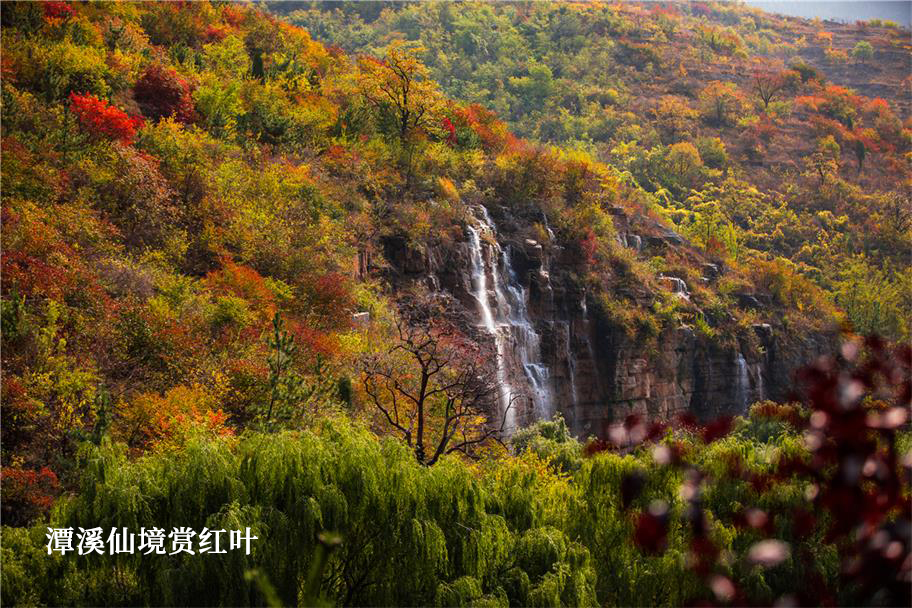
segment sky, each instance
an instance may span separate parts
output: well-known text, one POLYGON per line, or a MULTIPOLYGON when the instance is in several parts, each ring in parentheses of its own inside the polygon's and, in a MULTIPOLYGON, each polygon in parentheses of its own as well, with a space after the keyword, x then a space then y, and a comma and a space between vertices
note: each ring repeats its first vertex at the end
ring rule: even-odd
POLYGON ((853 22, 857 20, 868 20, 878 18, 884 20, 894 21, 908 28, 912 19, 912 0, 873 1, 869 2, 854 0, 828 1, 810 0, 746 0, 746 4, 770 12, 806 18, 818 18, 846 22, 853 22))

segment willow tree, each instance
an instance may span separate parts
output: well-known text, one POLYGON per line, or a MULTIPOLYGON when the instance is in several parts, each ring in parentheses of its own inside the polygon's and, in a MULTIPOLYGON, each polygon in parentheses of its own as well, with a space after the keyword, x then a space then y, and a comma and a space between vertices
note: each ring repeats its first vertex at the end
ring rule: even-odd
POLYGON ((485 413, 496 400, 496 385, 488 351, 467 336, 450 320, 453 310, 438 297, 418 296, 401 300, 393 344, 380 353, 365 357, 361 363, 362 381, 369 403, 380 413, 381 417, 414 451, 419 462, 432 466, 443 455, 457 451, 468 452, 472 447, 497 437, 502 430, 503 422, 490 424, 485 413))

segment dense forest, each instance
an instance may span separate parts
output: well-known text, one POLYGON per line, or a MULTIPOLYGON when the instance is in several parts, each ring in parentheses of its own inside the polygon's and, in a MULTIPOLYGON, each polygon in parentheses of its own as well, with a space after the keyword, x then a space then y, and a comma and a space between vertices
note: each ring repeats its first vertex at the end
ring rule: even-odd
POLYGON ((728 3, 416 3, 50 2, 2 4, 2 422, 0 430, 2 509, 2 603, 9 605, 869 605, 909 605, 912 360, 912 218, 908 162, 912 153, 909 31, 889 22, 829 23, 782 17, 728 3), (50 528, 252 529, 252 551, 216 555, 53 552, 50 528))

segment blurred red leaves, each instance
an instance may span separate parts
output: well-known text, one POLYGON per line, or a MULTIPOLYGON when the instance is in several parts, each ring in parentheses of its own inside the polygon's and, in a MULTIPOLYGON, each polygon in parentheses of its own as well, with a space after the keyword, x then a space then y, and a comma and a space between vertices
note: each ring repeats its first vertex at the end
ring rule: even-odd
POLYGON ((668 505, 661 501, 654 501, 646 512, 640 513, 637 517, 633 541, 644 553, 657 554, 663 552, 667 547, 668 540, 669 518, 668 505))
MULTIPOLYGON (((750 546, 745 556, 747 563, 770 569, 787 560, 800 560, 814 581, 779 602, 826 605, 849 598, 851 602, 868 603, 875 600, 893 605, 911 605, 912 559, 910 552, 909 483, 912 478, 912 454, 897 455, 897 431, 908 428, 912 395, 912 349, 907 345, 892 347, 876 337, 860 343, 848 343, 839 356, 825 357, 798 372, 796 398, 803 406, 762 403, 751 412, 752 417, 779 421, 804 434, 809 456, 780 457, 768 472, 749 472, 736 454, 725 461, 726 476, 747 482, 759 497, 785 482, 805 481, 807 507, 776 513, 749 504, 732 515, 732 525, 753 530, 762 538, 750 546), (841 578, 832 589, 811 567, 813 558, 805 548, 794 553, 788 543, 773 537, 783 524, 794 539, 810 538, 824 525, 824 541, 837 545, 842 563, 841 578)), ((686 477, 680 492, 686 503, 684 518, 691 531, 688 565, 704 582, 710 596, 694 599, 695 604, 753 603, 736 584, 718 571, 719 549, 709 537, 705 510, 700 502, 703 473, 690 463, 682 444, 666 434, 669 427, 660 423, 647 424, 634 414, 605 430, 607 439, 590 441, 584 453, 591 456, 605 450, 628 453, 648 443, 656 464, 681 469, 686 477)), ((660 554, 667 548, 670 519, 668 504, 655 500, 647 511, 636 513, 633 540, 643 553, 660 554)), ((701 426, 690 413, 679 416, 669 428, 698 437, 707 444, 725 437, 733 430, 733 418, 724 417, 701 426)), ((620 489, 622 507, 630 509, 648 484, 646 471, 635 471, 623 476, 620 489)))

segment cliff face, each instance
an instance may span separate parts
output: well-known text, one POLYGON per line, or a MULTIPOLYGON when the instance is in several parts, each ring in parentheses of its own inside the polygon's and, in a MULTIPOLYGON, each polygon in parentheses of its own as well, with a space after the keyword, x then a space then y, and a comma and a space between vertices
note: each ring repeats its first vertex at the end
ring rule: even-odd
MULTIPOLYGON (((634 413, 654 421, 689 412, 701 420, 744 413, 751 403, 763 399, 784 400, 788 396, 795 370, 825 352, 832 352, 836 335, 826 333, 804 336, 788 335, 770 305, 770 298, 761 293, 739 295, 740 304, 755 309, 765 321, 752 325, 746 335, 725 340, 707 338, 687 325, 666 328, 650 342, 634 338, 597 312, 594 296, 576 278, 582 275, 579 257, 554 239, 544 245, 525 237, 530 221, 547 222, 545 217, 518 218, 502 209, 491 207, 492 220, 483 208, 467 221, 465 242, 413 249, 397 238, 384 241, 384 253, 393 268, 394 285, 421 283, 433 290, 444 290, 455 296, 475 317, 495 347, 501 382, 500 410, 513 395, 507 427, 517 427, 560 411, 578 436, 605 436, 609 425, 634 413)), ((615 210, 619 243, 650 255, 650 250, 687 246, 682 237, 654 223, 639 234, 622 212, 615 210)), ((687 286, 680 278, 662 277, 677 297, 688 298, 687 286)), ((704 281, 716 280, 719 266, 706 262, 704 281)))

